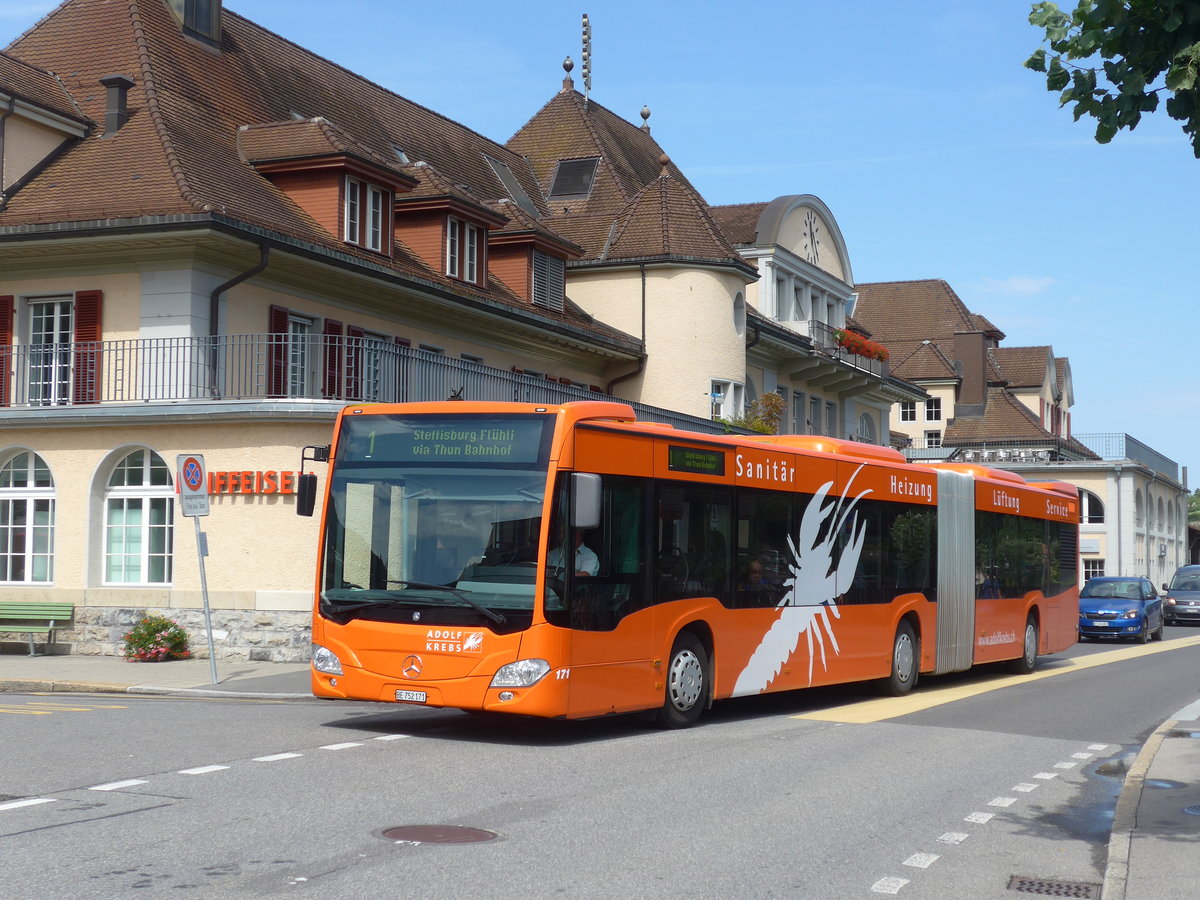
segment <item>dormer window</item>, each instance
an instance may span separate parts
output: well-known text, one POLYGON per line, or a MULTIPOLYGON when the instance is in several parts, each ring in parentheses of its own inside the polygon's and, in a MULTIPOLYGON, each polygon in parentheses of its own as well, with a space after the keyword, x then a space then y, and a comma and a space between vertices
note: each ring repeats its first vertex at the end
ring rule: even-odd
POLYGON ((390 250, 387 237, 390 230, 388 220, 390 208, 390 191, 378 186, 347 175, 345 190, 344 219, 344 239, 347 243, 354 244, 379 253, 386 253, 390 250))
POLYGON ((447 221, 446 256, 446 275, 471 283, 479 283, 480 261, 480 230, 478 226, 451 216, 447 221))
POLYGON ((184 0, 183 7, 183 22, 185 30, 211 43, 220 43, 220 24, 221 4, 220 0, 184 0))

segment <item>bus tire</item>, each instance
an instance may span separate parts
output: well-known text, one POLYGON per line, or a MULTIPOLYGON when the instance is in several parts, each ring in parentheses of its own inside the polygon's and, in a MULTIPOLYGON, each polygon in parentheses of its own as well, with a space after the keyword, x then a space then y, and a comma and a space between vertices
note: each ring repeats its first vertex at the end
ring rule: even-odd
POLYGON ((665 700, 657 715, 656 724, 663 728, 682 728, 691 726, 697 721, 706 705, 709 691, 709 672, 707 654, 701 641, 692 633, 686 631, 680 633, 675 640, 667 666, 665 700))
POLYGON ((890 676, 881 682, 885 692, 892 696, 902 696, 911 692, 916 684, 919 667, 918 663, 919 655, 917 639, 910 623, 906 621, 901 621, 894 636, 890 676))
POLYGON ((1024 632, 1022 655, 1009 663, 1009 670, 1015 674, 1029 674, 1033 672, 1036 666, 1037 655, 1039 640, 1038 626, 1035 617, 1031 614, 1027 619, 1024 632))

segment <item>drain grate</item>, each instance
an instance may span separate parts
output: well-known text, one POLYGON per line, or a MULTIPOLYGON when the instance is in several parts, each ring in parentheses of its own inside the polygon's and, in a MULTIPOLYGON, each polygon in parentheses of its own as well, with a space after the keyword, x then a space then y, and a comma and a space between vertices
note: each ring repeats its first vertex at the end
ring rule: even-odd
POLYGON ((1076 882, 1042 879, 1023 876, 1012 876, 1008 885, 1008 890, 1043 896, 1069 898, 1082 898, 1082 900, 1099 900, 1102 885, 1097 883, 1076 882))
POLYGON ((384 836, 399 843, 412 843, 457 844, 483 842, 493 840, 499 836, 497 832, 464 826, 438 825, 412 825, 389 828, 382 832, 384 836))

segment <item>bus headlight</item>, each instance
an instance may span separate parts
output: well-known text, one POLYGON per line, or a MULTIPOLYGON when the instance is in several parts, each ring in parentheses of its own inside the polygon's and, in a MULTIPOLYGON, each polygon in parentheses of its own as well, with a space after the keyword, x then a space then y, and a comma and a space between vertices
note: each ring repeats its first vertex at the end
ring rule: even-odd
POLYGON ((501 667, 496 673, 491 682, 491 687, 529 687, 536 683, 550 671, 550 664, 545 659, 524 659, 501 667))
POLYGON ((312 647, 312 653, 311 658, 313 667, 318 671, 329 674, 342 675, 343 671, 340 661, 334 653, 325 647, 314 643, 312 647))

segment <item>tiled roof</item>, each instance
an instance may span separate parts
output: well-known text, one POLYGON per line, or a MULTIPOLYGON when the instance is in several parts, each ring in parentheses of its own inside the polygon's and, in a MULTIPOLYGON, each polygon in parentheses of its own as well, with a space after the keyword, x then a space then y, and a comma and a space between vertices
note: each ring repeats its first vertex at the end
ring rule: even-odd
POLYGON ((1100 459, 1097 455, 1073 438, 1059 438, 1042 427, 1036 415, 1006 389, 1002 387, 990 387, 988 393, 984 415, 976 417, 957 416, 948 423, 943 436, 943 444, 947 446, 959 446, 997 441, 1020 441, 1063 442, 1081 459, 1100 459))
MULTIPOLYGON (((418 181, 410 195, 451 194, 477 205, 484 220, 497 219, 494 202, 509 195, 487 158, 506 165, 539 212, 546 212, 545 201, 529 163, 511 150, 359 76, 225 9, 219 53, 186 38, 167 4, 158 0, 68 0, 7 48, 9 63, 0 67, 0 89, 5 87, 13 69, 42 69, 41 88, 51 88, 44 72, 56 71, 84 114, 97 123, 105 119, 105 92, 98 79, 109 74, 124 74, 134 82, 128 93, 129 120, 113 135, 86 137, 11 196, 0 218, 0 228, 54 223, 107 222, 141 217, 216 216, 379 265, 382 258, 332 236, 247 160, 293 158, 300 153, 344 152, 418 181)), ((486 291, 447 278, 397 241, 390 265, 396 272, 462 294, 473 294, 528 309, 529 304, 498 282, 486 291)), ((579 314, 577 323, 584 332, 604 330, 579 314)))
POLYGON ((891 371, 898 377, 911 381, 953 379, 957 378, 953 360, 947 356, 937 344, 926 341, 905 341, 886 343, 891 356, 891 371))
POLYGON ((765 202, 754 203, 714 206, 708 208, 711 216, 730 242, 735 245, 749 245, 757 242, 757 224, 762 213, 769 204, 765 202))
POLYGON ((550 226, 584 248, 585 260, 609 260, 656 256, 697 256, 746 269, 746 265, 709 216, 706 202, 645 129, 636 126, 573 89, 569 78, 562 89, 507 142, 510 149, 528 158, 548 201, 550 226), (590 191, 584 196, 556 197, 549 194, 557 167, 562 160, 598 159, 590 191))
POLYGON ((928 340, 949 344, 951 352, 954 332, 971 331, 995 332, 989 336, 1000 340, 1004 335, 982 317, 971 313, 950 286, 942 279, 856 284, 855 289, 858 295, 854 314, 880 341, 890 346, 891 342, 928 340))
POLYGON ((0 51, 0 91, 65 117, 84 123, 88 122, 87 118, 75 103, 63 84, 55 74, 32 66, 0 51))
POLYGON ((1052 349, 1046 345, 1034 347, 1013 347, 993 348, 991 352, 1000 375, 1010 388, 1040 388, 1044 384, 1047 373, 1048 362, 1052 357, 1052 349))
POLYGON ((603 254, 605 260, 663 257, 681 257, 719 261, 740 258, 708 214, 708 207, 690 186, 674 178, 669 172, 669 163, 664 154, 662 161, 663 173, 636 195, 619 217, 610 242, 603 254))

